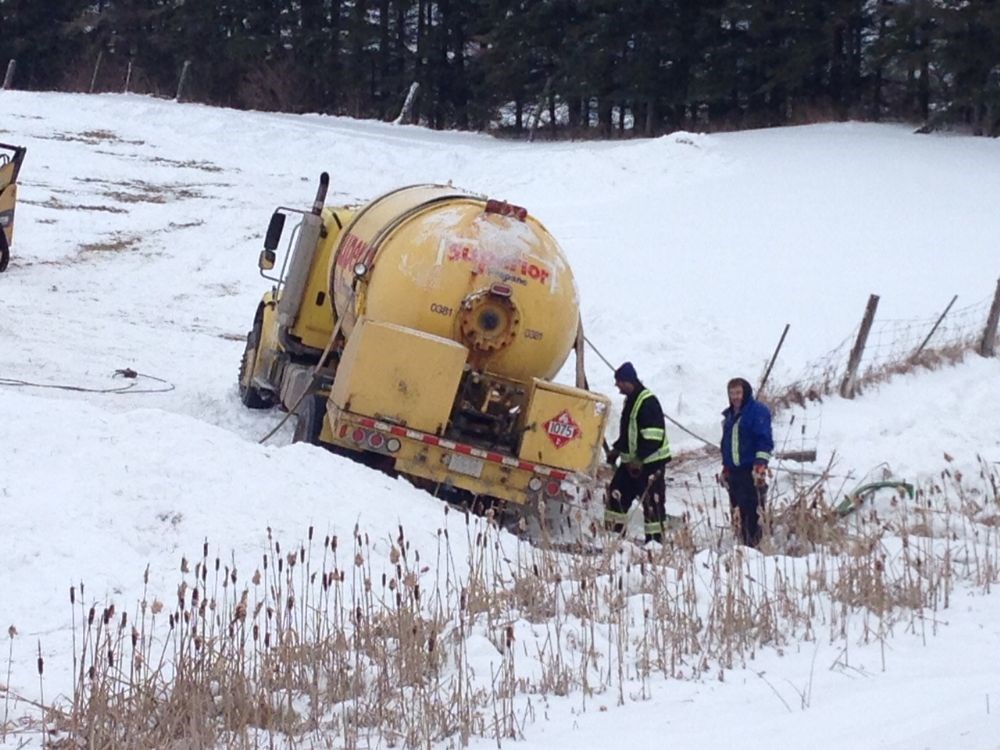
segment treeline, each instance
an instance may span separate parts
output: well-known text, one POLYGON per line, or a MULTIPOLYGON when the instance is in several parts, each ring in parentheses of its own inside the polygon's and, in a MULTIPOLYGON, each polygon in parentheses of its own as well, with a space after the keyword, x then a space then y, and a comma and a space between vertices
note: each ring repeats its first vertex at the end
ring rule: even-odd
POLYGON ((574 136, 655 135, 677 129, 717 130, 841 119, 900 119, 935 126, 963 124, 985 135, 1000 135, 1000 0, 470 0, 0 0, 0 64, 16 58, 15 88, 138 92, 175 97, 184 72, 182 98, 231 107, 331 113, 378 119, 396 119, 413 83, 419 84, 405 119, 438 128, 504 129, 518 134, 535 129, 574 136))

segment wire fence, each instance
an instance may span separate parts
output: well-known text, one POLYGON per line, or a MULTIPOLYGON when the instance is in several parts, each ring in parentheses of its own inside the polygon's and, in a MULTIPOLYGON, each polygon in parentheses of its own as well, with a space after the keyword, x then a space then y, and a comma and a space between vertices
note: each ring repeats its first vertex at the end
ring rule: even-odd
POLYGON ((870 305, 871 319, 862 320, 852 333, 830 352, 807 364, 796 379, 775 389, 767 400, 777 408, 814 401, 838 393, 850 398, 867 386, 919 367, 932 367, 959 361, 972 351, 993 357, 997 346, 997 314, 1000 309, 1000 280, 996 292, 993 296, 963 307, 953 308, 956 296, 943 312, 929 317, 909 319, 873 319, 878 297, 872 297, 876 305, 870 305))

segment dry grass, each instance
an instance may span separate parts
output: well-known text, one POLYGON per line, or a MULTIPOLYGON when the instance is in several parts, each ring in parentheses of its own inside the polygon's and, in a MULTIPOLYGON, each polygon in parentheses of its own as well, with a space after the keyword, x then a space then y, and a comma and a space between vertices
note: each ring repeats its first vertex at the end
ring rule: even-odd
MULTIPOLYGON (((980 476, 968 478, 947 470, 909 499, 866 505, 845 519, 838 517, 820 490, 781 499, 767 519, 764 555, 735 546, 711 510, 691 513, 671 531, 671 543, 652 551, 609 539, 607 548, 576 555, 518 542, 494 526, 467 519, 459 544, 448 536, 462 525, 443 524, 426 558, 399 526, 390 539, 373 540, 356 528, 348 539, 315 538, 311 527, 302 543, 288 548, 269 535, 268 552, 253 571, 240 571, 213 554, 206 541, 198 560, 181 559, 177 592, 169 603, 145 595, 129 614, 112 604, 85 604, 83 585, 70 591, 74 618, 73 693, 43 713, 52 748, 280 747, 428 747, 444 741, 463 746, 473 737, 520 738, 541 696, 568 696, 586 706, 646 697, 650 679, 724 679, 728 670, 747 666, 761 649, 783 649, 802 640, 885 643, 899 629, 930 636, 958 584, 988 591, 1000 578, 998 473, 982 461, 980 476)), ((705 498, 693 498, 691 507, 705 506, 705 498)))
MULTIPOLYGON (((968 340, 940 347, 927 349, 915 355, 904 355, 876 367, 870 367, 860 372, 854 383, 854 394, 859 393, 872 386, 887 382, 898 375, 914 373, 923 370, 936 370, 946 366, 953 366, 962 362, 969 353, 975 350, 977 343, 975 336, 969 336, 968 340)), ((826 397, 839 394, 844 375, 838 363, 831 363, 825 370, 817 375, 808 383, 793 383, 767 395, 766 400, 769 406, 777 410, 795 406, 804 406, 810 402, 820 402, 826 397)))
POLYGON ((103 253, 108 252, 115 253, 128 251, 138 246, 141 241, 141 237, 134 235, 115 234, 108 239, 102 242, 96 242, 83 244, 78 247, 78 253, 82 255, 90 253, 103 253))

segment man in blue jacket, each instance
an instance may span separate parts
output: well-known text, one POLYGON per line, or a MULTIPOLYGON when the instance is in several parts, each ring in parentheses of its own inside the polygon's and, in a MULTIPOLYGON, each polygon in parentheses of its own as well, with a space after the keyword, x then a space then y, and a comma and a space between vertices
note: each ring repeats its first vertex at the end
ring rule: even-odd
POLYGON ((756 547, 761 537, 760 515, 767 493, 767 469, 773 447, 771 415, 767 406, 753 398, 753 389, 744 378, 733 378, 727 385, 729 407, 723 411, 721 452, 723 464, 721 479, 728 492, 731 506, 735 515, 739 516, 739 531, 741 540, 746 546, 756 547))
POLYGON ((662 409, 656 397, 640 382, 633 364, 626 362, 615 371, 615 384, 620 393, 625 396, 621 417, 619 436, 607 454, 608 461, 613 465, 621 459, 609 486, 605 515, 605 526, 616 533, 624 532, 630 506, 638 496, 643 507, 645 540, 661 542, 665 516, 665 483, 664 470, 671 457, 662 409))

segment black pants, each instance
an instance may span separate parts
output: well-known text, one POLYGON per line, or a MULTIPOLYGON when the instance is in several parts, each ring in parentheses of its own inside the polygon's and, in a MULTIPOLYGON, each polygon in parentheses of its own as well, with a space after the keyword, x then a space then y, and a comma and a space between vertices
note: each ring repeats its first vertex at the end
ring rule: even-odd
POLYGON ((761 537, 761 531, 760 516, 764 509, 764 505, 767 492, 767 485, 755 485, 751 467, 730 469, 728 481, 728 489, 730 501, 734 516, 738 516, 740 541, 747 546, 756 547, 761 537))
POLYGON ((642 498, 645 537, 646 541, 662 541, 665 516, 665 481, 664 474, 665 460, 644 465, 641 472, 636 476, 632 476, 625 465, 617 467, 608 489, 605 518, 608 527, 618 533, 623 532, 628 510, 634 500, 638 497, 642 498))

